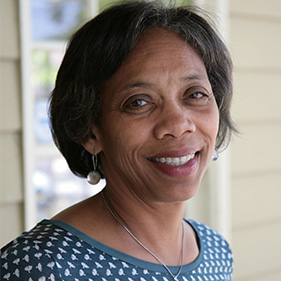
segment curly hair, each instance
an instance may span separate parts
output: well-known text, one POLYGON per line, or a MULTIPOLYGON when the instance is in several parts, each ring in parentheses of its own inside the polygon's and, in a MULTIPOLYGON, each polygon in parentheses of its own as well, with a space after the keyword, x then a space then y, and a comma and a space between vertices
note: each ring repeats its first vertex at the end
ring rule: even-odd
MULTIPOLYGON (((88 22, 73 35, 71 39, 57 75, 56 84, 51 96, 49 111, 52 135, 55 143, 65 158, 72 172, 77 176, 84 177, 92 170, 92 161, 91 154, 85 150, 81 144, 91 137, 92 124, 98 123, 101 91, 103 85, 116 71, 124 61, 136 43, 138 38, 147 28, 158 27, 165 28, 177 34, 186 42, 192 46, 202 59, 206 68, 208 76, 219 110, 220 118, 219 129, 216 141, 216 149, 223 149, 228 145, 231 135, 235 128, 230 115, 230 106, 232 98, 232 62, 228 51, 224 43, 218 35, 213 25, 194 7, 184 7, 166 6, 158 2, 135 1, 131 2, 127 1, 111 7, 107 9, 88 22)), ((103 175, 100 163, 98 169, 103 175)))

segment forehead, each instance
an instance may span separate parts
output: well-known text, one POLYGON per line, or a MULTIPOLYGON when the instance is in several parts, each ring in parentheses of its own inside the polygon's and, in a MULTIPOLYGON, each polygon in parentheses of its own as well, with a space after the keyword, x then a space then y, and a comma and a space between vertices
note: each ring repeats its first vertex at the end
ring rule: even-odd
POLYGON ((129 55, 125 61, 125 63, 134 62, 139 59, 143 60, 145 57, 148 61, 149 58, 157 57, 159 59, 166 59, 164 58, 171 59, 175 56, 180 56, 183 58, 194 56, 199 57, 195 50, 178 35, 174 32, 163 28, 155 27, 147 30, 139 37, 136 44, 131 51, 129 55))
POLYGON ((107 82, 104 89, 109 87, 114 89, 116 91, 120 90, 126 84, 134 83, 135 81, 139 82, 158 83, 159 79, 163 79, 167 82, 176 82, 177 79, 181 80, 188 76, 199 76, 206 80, 208 80, 206 69, 202 60, 195 50, 178 35, 175 33, 166 29, 160 28, 151 28, 141 35, 126 59, 119 68, 107 82))

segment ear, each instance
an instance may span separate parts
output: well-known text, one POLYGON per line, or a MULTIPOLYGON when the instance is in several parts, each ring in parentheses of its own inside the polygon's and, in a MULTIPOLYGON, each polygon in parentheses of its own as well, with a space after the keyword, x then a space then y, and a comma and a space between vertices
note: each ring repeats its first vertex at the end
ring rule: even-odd
POLYGON ((100 136, 100 132, 95 124, 92 128, 91 137, 90 135, 89 139, 82 143, 81 144, 90 154, 95 155, 101 152, 102 150, 102 145, 100 136))

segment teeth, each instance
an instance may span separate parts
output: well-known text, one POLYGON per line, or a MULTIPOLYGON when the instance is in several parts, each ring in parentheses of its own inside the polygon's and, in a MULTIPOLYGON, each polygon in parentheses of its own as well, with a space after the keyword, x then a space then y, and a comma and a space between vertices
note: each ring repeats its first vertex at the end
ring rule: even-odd
POLYGON ((192 159, 195 157, 195 153, 189 155, 180 157, 168 157, 154 158, 150 159, 155 162, 161 162, 161 163, 174 166, 178 166, 183 165, 187 163, 192 159))

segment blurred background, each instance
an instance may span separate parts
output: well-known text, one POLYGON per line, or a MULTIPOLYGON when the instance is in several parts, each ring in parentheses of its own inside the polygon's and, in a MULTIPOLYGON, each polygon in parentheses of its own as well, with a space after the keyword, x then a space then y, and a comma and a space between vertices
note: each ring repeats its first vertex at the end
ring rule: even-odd
MULTIPOLYGON (((213 15, 218 28, 227 44, 232 55, 234 66, 234 97, 232 113, 241 135, 234 137, 230 146, 221 156, 217 162, 210 165, 199 192, 194 199, 187 203, 186 216, 203 221, 218 230, 230 241, 235 257, 234 281, 274 281, 281 280, 281 166, 281 0, 200 0, 188 1, 177 0, 176 4, 194 4, 207 10, 213 15)), ((118 1, 98 0, 0 0, 0 207, 0 247, 44 218, 49 218, 62 209, 100 191, 105 184, 104 180, 97 186, 90 186, 85 179, 78 178, 71 174, 65 161, 52 143, 47 113, 48 99, 70 35, 96 14, 110 4, 118 1)))

